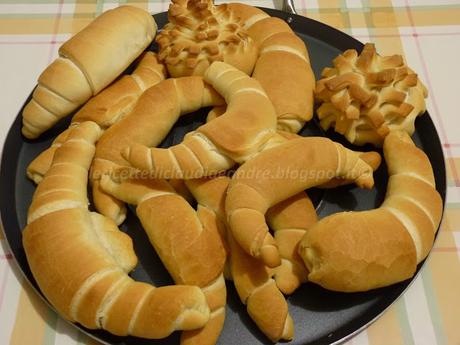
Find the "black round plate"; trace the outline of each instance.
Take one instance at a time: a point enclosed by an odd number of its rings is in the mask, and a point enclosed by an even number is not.
[[[295,323],[295,338],[291,344],[323,344],[343,341],[373,321],[402,294],[412,280],[408,280],[388,287],[364,293],[341,293],[331,292],[313,284],[305,284],[288,298],[289,309]],[[42,150],[49,146],[54,137],[67,126],[68,120],[62,122],[52,130],[33,142],[27,140],[20,134],[22,109],[9,131],[4,147],[0,175],[0,183],[3,189],[0,199],[1,216],[7,240],[14,255],[25,276],[36,289],[40,293],[29,268],[21,241],[21,229],[25,227],[27,209],[30,203],[35,187],[25,176],[26,167]],[[321,70],[330,63],[341,51],[352,48],[361,51],[363,44],[351,37],[326,25],[304,17],[269,9],[262,9],[269,14],[287,20],[293,29],[307,44],[315,74],[319,77]],[[339,188],[325,192],[315,190],[309,191],[316,205],[320,217],[342,210],[363,210],[378,207],[383,199],[387,181],[386,168],[383,163],[375,175],[376,185],[372,190],[364,190],[351,186]],[[228,283],[228,300],[227,315],[224,329],[219,340],[219,344],[271,344],[250,319],[244,307],[240,302],[232,283]],[[135,216],[131,212],[122,228],[132,237],[140,262],[131,276],[135,279],[160,285],[172,284],[171,280],[155,253]],[[444,159],[439,138],[428,112],[416,120],[416,131],[413,137],[417,145],[425,151],[434,167],[437,188],[444,201],[446,188]],[[83,331],[103,342],[113,344],[178,344],[178,334],[174,334],[166,339],[154,341],[130,337],[116,337],[104,331],[89,330],[77,325]],[[205,110],[195,114],[187,115],[179,121],[161,146],[165,147],[181,141],[184,134],[202,124],[205,118]],[[302,131],[302,135],[323,135],[315,121],[311,121]],[[153,15],[161,29],[168,19],[166,13]],[[324,134],[352,148],[343,138],[331,131]],[[368,151],[373,147],[365,147]]]

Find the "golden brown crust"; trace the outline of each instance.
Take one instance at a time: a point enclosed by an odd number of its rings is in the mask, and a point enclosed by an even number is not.
[[[321,220],[310,229],[300,243],[299,249],[305,263],[310,270],[309,279],[329,289],[341,291],[363,291],[388,285],[410,278],[414,274],[417,264],[426,257],[433,244],[434,236],[442,216],[442,200],[435,188],[433,172],[427,156],[414,145],[406,132],[390,132],[384,142],[384,153],[388,167],[389,178],[386,196],[382,206],[374,210],[361,212],[345,212],[332,215]]]
[[[34,92],[33,98],[24,109],[22,134],[28,138],[35,138],[55,124],[59,120],[78,108],[82,104],[109,84],[124,71],[137,56],[150,44],[156,32],[156,25],[151,15],[147,12],[131,6],[123,6],[107,11],[98,17],[86,27],[62,45],[59,50],[59,57],[43,71],[39,78],[37,87]],[[117,59],[112,58],[117,55]]]
[[[323,69],[322,78],[316,85],[316,98],[322,104],[318,109],[318,116],[323,130],[333,126],[336,131],[344,135],[352,143],[359,145],[370,143],[380,146],[390,130],[403,130],[410,134],[414,133],[414,124],[416,117],[424,113],[426,108],[424,99],[427,95],[427,90],[417,76],[405,63],[401,55],[385,56],[378,55],[373,44],[367,43],[359,55],[355,50],[347,50],[333,61],[334,67]]]
[[[123,204],[101,190],[99,186],[99,179],[104,175],[121,166],[129,166],[128,162],[121,156],[121,150],[134,144],[152,147],[159,145],[181,115],[194,111],[206,106],[221,104],[224,100],[210,87],[204,83],[201,77],[195,76],[164,80],[145,91],[139,99],[131,113],[113,125],[106,131],[97,144],[95,158],[91,172],[91,179],[93,187],[93,195],[96,208],[99,212],[115,220],[119,224],[124,220],[126,211]]]
[[[270,267],[275,267],[281,264],[276,244],[269,232],[264,216],[268,208],[289,197],[311,187],[321,185],[336,177],[340,177],[355,181],[359,186],[369,188],[373,186],[372,168],[360,158],[360,153],[349,150],[327,138],[315,137],[308,137],[291,140],[261,153],[251,160],[242,165],[233,176],[226,199],[226,210],[228,223],[235,239],[247,253],[262,260]]]
[[[198,287],[186,286],[170,286],[158,288],[134,281],[126,275],[137,263],[131,240],[125,233],[121,232],[111,220],[101,215],[89,212],[86,196],[88,170],[95,151],[94,143],[101,134],[100,128],[94,122],[84,122],[69,131],[66,141],[56,150],[51,167],[36,190],[28,216],[28,224],[23,232],[23,244],[31,270],[41,290],[53,306],[67,319],[92,329],[102,328],[119,335],[132,335],[151,338],[162,338],[177,330],[198,328],[203,326],[209,318],[209,309],[204,295]]]
[[[241,300],[247,307],[248,313],[265,335],[273,341],[292,339],[294,331],[292,320],[288,312],[288,307],[284,297],[271,277],[271,273],[262,262],[246,254],[234,240],[226,228],[224,201],[226,192],[230,180],[226,175],[213,178],[204,178],[196,180],[187,180],[187,185],[199,204],[199,208],[208,209],[217,227],[222,227],[228,240],[230,251],[229,265],[233,281]]]
[[[281,264],[274,269],[274,279],[280,291],[287,295],[291,294],[303,283],[307,281],[308,272],[302,259],[298,252],[298,244],[310,227],[317,222],[317,215],[314,207],[309,197],[305,192],[301,192],[277,204],[269,209],[266,214],[267,223],[274,233],[274,238],[278,246],[279,252],[281,259]]]
[[[185,332],[180,339],[182,344],[214,344],[221,332],[225,316],[226,288],[222,273],[226,258],[226,251],[220,231],[208,212],[200,207],[196,212],[165,180],[138,178],[133,178],[116,182],[106,175],[101,179],[101,186],[106,192],[123,201],[137,205],[136,212],[156,252],[176,283],[197,285],[202,288],[211,311],[210,319],[204,328],[189,333]]]
[[[250,75],[253,69],[257,56],[257,47],[253,41],[247,34],[238,18],[234,16],[232,12],[228,10],[226,4],[215,6],[212,1],[202,0],[173,0],[168,12],[169,22],[163,29],[156,39],[160,48],[159,52],[161,60],[165,63],[171,76],[178,77],[193,75],[202,75],[213,61],[223,61]]]

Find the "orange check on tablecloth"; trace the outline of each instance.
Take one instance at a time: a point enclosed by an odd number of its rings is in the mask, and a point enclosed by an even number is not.
[[[394,304],[372,325],[351,339],[347,344],[428,344],[460,344],[460,106],[460,88],[457,84],[460,79],[460,70],[457,65],[460,60],[460,1],[456,0],[373,0],[296,0],[295,4],[299,14],[323,22],[347,33],[363,42],[373,41],[381,54],[403,54],[411,67],[416,70],[429,91],[428,108],[440,136],[446,159],[448,189],[444,220],[434,248],[420,274],[403,296]],[[103,11],[127,2],[156,13],[168,10],[168,1],[128,1],[80,0],[72,1],[32,0],[24,1],[0,0],[0,97],[1,101],[0,140],[4,141],[8,130],[24,101],[33,88],[40,73],[56,56],[59,45]],[[5,243],[2,232],[0,234],[0,344],[26,345],[45,345],[92,344],[96,343],[60,318],[39,298],[22,276]],[[281,9],[281,0],[261,1],[242,1],[252,5]]]

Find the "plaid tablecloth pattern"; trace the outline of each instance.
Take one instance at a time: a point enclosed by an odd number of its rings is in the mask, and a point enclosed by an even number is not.
[[[460,344],[460,129],[459,92],[460,70],[457,66],[460,56],[460,0],[298,0],[294,3],[299,13],[337,28],[365,42],[374,42],[382,54],[404,53],[410,66],[417,71],[429,90],[428,108],[439,133],[445,154],[448,177],[447,201],[444,220],[434,248],[422,272],[405,294],[374,323],[346,343],[355,345],[434,344]],[[127,3],[147,9],[154,13],[165,11],[169,1],[59,0],[0,0],[0,144],[4,141],[8,129],[26,97],[35,85],[38,75],[55,57],[60,44],[106,9]],[[96,344],[96,342],[79,332],[60,318],[38,298],[21,275],[5,244],[2,232],[0,234],[0,344],[27,345],[41,344],[46,345]],[[281,9],[281,0],[245,0],[252,5]]]

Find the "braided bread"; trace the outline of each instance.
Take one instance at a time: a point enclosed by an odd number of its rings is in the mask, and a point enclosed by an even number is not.
[[[94,122],[85,122],[71,130],[66,141],[57,149],[53,159],[53,163],[35,192],[28,214],[27,225],[23,233],[23,243],[29,265],[36,281],[44,295],[63,317],[73,322],[77,322],[90,329],[104,329],[114,334],[122,336],[131,335],[148,338],[162,338],[177,330],[192,330],[203,326],[209,318],[209,309],[204,295],[198,287],[188,286],[169,286],[157,288],[151,285],[132,280],[127,274],[137,263],[131,240],[127,235],[120,231],[112,221],[99,214],[89,211],[86,193],[88,170],[95,151],[94,143],[102,132]]]
[[[442,211],[442,200],[435,188],[435,182],[431,165],[424,152],[416,147],[407,133],[399,131],[391,132],[385,139],[383,149],[388,168],[389,178],[385,199],[381,207],[374,210],[358,212],[343,212],[326,217],[310,228],[299,245],[300,254],[310,271],[308,279],[328,289],[340,291],[364,291],[392,284],[410,278],[414,274],[416,267],[427,255],[433,244],[434,236],[441,219]]]
[[[281,263],[276,243],[268,231],[264,216],[268,208],[285,199],[311,187],[320,185],[336,177],[340,177],[355,181],[360,187],[371,188],[373,184],[373,168],[360,158],[361,153],[352,151],[326,138],[318,137],[306,137],[292,140],[263,152],[240,167],[235,174],[229,187],[226,202],[226,212],[229,226],[235,239],[248,254],[260,259],[269,267],[276,267]]]
[[[159,63],[155,53],[150,52],[146,52],[131,75],[125,75],[88,101],[73,117],[71,121],[71,127],[85,121],[92,121],[96,123],[104,130],[122,118],[130,112],[141,95],[145,90],[165,79],[165,69],[163,65]],[[27,168],[27,176],[38,184],[41,180],[51,164],[54,153],[57,147],[59,147],[66,138],[69,130],[65,130],[55,139],[50,147],[44,151],[31,162]]]
[[[225,316],[226,290],[223,271],[226,258],[226,254],[220,233],[213,221],[209,219],[209,213],[199,208],[197,212],[190,206],[188,202],[178,195],[165,180],[141,179],[127,179],[120,183],[115,182],[109,175],[104,175],[101,181],[101,187],[106,192],[125,202],[137,205],[136,212],[156,252],[177,284],[185,284],[196,285],[202,288],[211,311],[210,318],[205,327],[198,330],[182,333],[181,344],[215,344],[223,326]]]
[[[43,71],[38,80],[38,85],[34,91],[32,100],[25,107],[23,111],[23,135],[31,139],[35,138],[55,124],[59,120],[72,112],[107,86],[127,68],[144,50],[152,41],[156,32],[156,25],[151,15],[142,9],[130,6],[121,6],[115,9],[107,11],[98,17],[86,27],[62,45],[59,50],[59,57]]]

